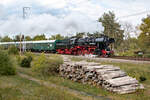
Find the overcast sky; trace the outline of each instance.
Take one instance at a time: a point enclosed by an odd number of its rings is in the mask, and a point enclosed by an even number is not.
[[[148,13],[148,10],[150,13],[149,3],[150,5],[150,0],[0,0],[0,36],[8,35],[12,36],[21,33],[32,36],[39,34],[45,33],[48,36],[53,35],[57,33],[62,33],[63,35],[67,35],[68,33],[83,32],[91,32],[100,31],[104,30],[100,23],[98,24],[96,20],[101,16],[104,12],[113,11],[118,19],[118,21],[125,21],[129,22],[134,25],[140,24],[141,23],[141,19],[145,17]],[[24,7],[31,7],[30,13],[31,17],[25,20],[22,19],[22,8]],[[142,14],[130,17],[123,17],[121,16],[126,16],[138,13],[144,12],[147,11],[147,13]]]

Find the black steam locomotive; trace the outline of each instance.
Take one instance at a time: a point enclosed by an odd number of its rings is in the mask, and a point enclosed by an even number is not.
[[[63,40],[57,40],[56,43],[56,51],[60,54],[66,54],[79,55],[83,55],[90,54],[102,56],[111,56],[109,55],[113,54],[113,52],[110,48],[110,46],[109,48],[110,44],[114,43],[116,41],[112,38],[107,37],[109,36],[102,36],[100,37],[93,37],[77,38],[71,38]]]

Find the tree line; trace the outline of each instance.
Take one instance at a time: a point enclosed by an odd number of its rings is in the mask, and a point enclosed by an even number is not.
[[[37,35],[33,37],[21,35],[17,35],[13,38],[8,37],[10,36],[6,36],[2,38],[0,38],[1,43],[2,42],[11,42],[24,41],[32,41],[45,40],[55,40],[56,39],[61,40],[65,38],[67,38],[59,34],[53,35],[49,38],[46,38],[46,35],[44,34],[41,35]]]

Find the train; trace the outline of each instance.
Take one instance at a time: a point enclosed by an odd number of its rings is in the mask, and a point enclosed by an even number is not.
[[[31,41],[13,42],[0,42],[0,45],[7,49],[11,46],[15,46],[19,49],[21,46],[22,50],[34,52],[46,52],[62,54],[75,55],[88,55],[93,54],[91,55],[106,56],[104,57],[112,55],[114,52],[114,51],[110,49],[110,45],[115,42],[114,38],[110,38],[107,36],[103,36],[99,37],[92,37],[78,38],[74,37],[62,40],[49,40]]]

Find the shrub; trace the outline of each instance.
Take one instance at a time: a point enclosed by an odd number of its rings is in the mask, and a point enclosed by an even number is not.
[[[25,56],[29,57],[30,55],[33,59],[34,55],[32,52],[25,52]]]
[[[34,59],[33,64],[32,70],[35,71],[39,71],[40,70],[42,65],[45,64],[46,60],[46,57],[43,53],[39,56],[35,58],[37,59]]]
[[[27,56],[23,56],[17,55],[16,58],[18,65],[21,65],[22,60]]]
[[[44,75],[57,75],[58,72],[59,74],[59,68],[60,64],[62,64],[60,61],[60,59],[49,59],[45,62],[46,63],[42,65],[41,69],[41,73]]]
[[[33,71],[35,71],[41,73],[43,75],[55,75],[59,72],[59,68],[60,64],[64,63],[63,62],[62,58],[59,56],[54,55],[49,57],[48,57],[43,54],[42,54],[37,58],[38,59],[33,62],[33,68],[32,66]]]
[[[33,59],[32,56],[29,56],[27,57],[29,61],[30,63]]]
[[[144,57],[146,57],[150,58],[150,53],[146,53],[145,55],[144,53]]]
[[[11,46],[8,50],[9,55],[10,54],[14,54],[15,55],[19,54],[19,53],[18,49],[14,46]]]
[[[147,80],[146,77],[142,76],[139,77],[141,83],[142,82]]]
[[[29,68],[31,65],[32,57],[30,56],[28,57],[26,57],[21,60],[21,65],[20,63],[21,67],[24,67]]]
[[[125,52],[118,52],[118,56],[135,56],[135,55],[133,50],[129,50]]]
[[[3,51],[0,51],[0,75],[15,75],[16,74],[16,70],[12,61],[9,55],[7,55],[9,54]]]
[[[0,50],[5,50],[4,46],[0,45]]]

